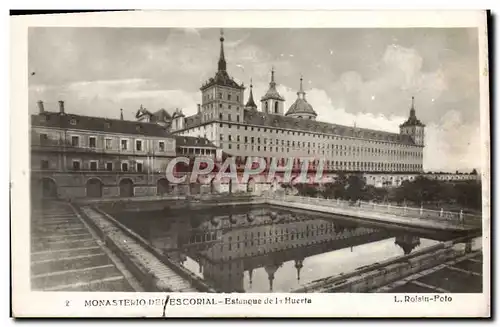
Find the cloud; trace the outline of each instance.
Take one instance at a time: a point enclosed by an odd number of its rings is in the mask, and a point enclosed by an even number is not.
[[[317,111],[319,120],[347,125],[398,132],[400,124],[408,115],[412,95],[416,97],[417,117],[427,124],[425,169],[456,169],[479,166],[479,135],[477,31],[452,29],[430,30],[411,29],[371,30],[317,30],[313,35],[307,30],[294,31],[275,29],[242,29],[227,31],[225,47],[229,75],[248,85],[252,77],[257,102],[267,89],[272,65],[274,66],[281,94],[285,96],[287,109],[296,100],[300,74],[304,75],[307,98]],[[131,119],[141,104],[151,110],[181,108],[188,114],[196,112],[196,104],[202,100],[198,87],[215,73],[219,52],[218,29],[120,29],[38,28],[29,33],[29,66],[37,74],[30,78],[29,96],[31,113],[36,111],[36,100],[42,99],[48,108],[57,108],[57,100],[64,100],[69,111],[81,114],[111,117],[118,117],[120,108],[124,109],[125,119]]]
[[[429,171],[469,171],[480,166],[479,158],[480,142],[479,129],[476,124],[464,121],[460,113],[454,109],[446,112],[438,123],[433,123],[426,126],[424,156],[424,170]],[[307,90],[306,98],[318,114],[317,120],[348,126],[353,126],[355,122],[357,127],[399,133],[399,125],[407,119],[407,115],[389,115],[359,112],[351,113],[342,108],[334,106],[332,100],[325,90],[314,89]],[[279,84],[278,89],[280,94],[286,98],[285,112],[297,98],[296,91],[289,87]],[[268,84],[259,83],[254,86],[254,95],[258,100],[268,90]],[[354,84],[358,84],[359,80],[352,74]]]

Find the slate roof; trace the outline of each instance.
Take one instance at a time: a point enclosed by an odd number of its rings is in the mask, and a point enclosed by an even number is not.
[[[297,98],[296,100],[290,107],[286,114],[286,115],[295,114],[307,114],[312,115],[316,117],[317,115],[312,106],[312,105],[309,104],[305,98]]]
[[[285,101],[284,97],[282,97],[279,93],[276,88],[276,84],[272,82],[268,90],[265,95],[261,98],[261,101],[264,101],[269,99],[273,99],[283,101]]]
[[[216,85],[228,87],[237,89],[244,90],[245,88],[243,84],[239,84],[231,77],[230,77],[226,71],[217,71],[217,72],[214,77],[210,78],[207,82],[204,83],[200,89],[202,91],[214,85]]]
[[[412,99],[410,111],[410,115],[407,121],[400,125],[400,127],[415,126],[425,127],[425,126],[421,121],[417,119],[416,115],[415,106],[415,99],[412,95]]]
[[[410,117],[404,123],[400,125],[400,127],[415,126],[425,127],[425,125],[418,119],[417,119],[415,115],[410,115]]]
[[[265,113],[256,111],[244,110],[243,121],[248,124],[295,130],[299,130],[314,133],[320,133],[374,140],[393,142],[411,145],[415,144],[412,138],[408,135],[404,135],[382,131],[333,124],[319,121],[309,120],[278,115]]]
[[[155,123],[140,122],[115,119],[111,119],[100,117],[94,117],[71,114],[61,114],[58,112],[44,112],[44,113],[33,115],[31,117],[31,126],[54,128],[73,129],[110,133],[129,134],[135,134],[156,137],[172,137],[164,127]]]
[[[172,116],[164,109],[163,108],[153,113],[152,113],[145,108],[142,107],[137,111],[136,116],[138,119],[144,116],[149,116],[150,122],[159,122],[170,123],[172,119]]]
[[[164,108],[161,109],[152,114],[158,121],[168,122],[171,121],[172,117]]]
[[[245,106],[245,107],[250,108],[256,109],[257,107],[257,106],[254,101],[252,87],[252,85],[250,85],[250,92],[248,101]]]
[[[216,147],[211,141],[206,138],[201,137],[185,136],[179,136],[175,135],[176,142],[176,146],[181,146],[202,147],[210,147],[215,149]]]

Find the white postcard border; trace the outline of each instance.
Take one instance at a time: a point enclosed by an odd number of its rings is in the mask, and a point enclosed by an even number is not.
[[[439,303],[418,302],[402,305],[394,300],[394,294],[292,294],[294,298],[310,298],[313,305],[268,305],[247,307],[238,305],[220,306],[168,306],[168,316],[277,316],[378,317],[437,316],[441,317],[486,316],[490,315],[490,185],[489,94],[486,16],[484,11],[304,11],[199,11],[93,13],[64,15],[51,15],[11,18],[11,215],[13,311],[15,316],[131,316],[158,316],[158,307],[109,306],[85,307],[85,299],[138,299],[164,298],[167,294],[145,293],[68,293],[32,292],[29,288],[29,185],[29,130],[27,86],[27,31],[29,26],[174,27],[216,27],[237,28],[263,27],[272,28],[283,27],[306,28],[349,27],[353,28],[370,27],[478,27],[479,36],[481,133],[483,142],[482,153],[483,217],[483,249],[484,257],[483,294],[450,294],[452,302]],[[171,294],[174,297],[206,298],[223,299],[227,297],[235,299],[286,297],[287,294],[184,294]],[[65,306],[69,300],[72,306]]]

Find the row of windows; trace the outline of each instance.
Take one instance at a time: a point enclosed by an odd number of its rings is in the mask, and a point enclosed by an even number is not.
[[[391,155],[395,156],[419,158],[423,157],[423,153],[421,152],[386,149],[374,148],[360,146],[338,145],[312,142],[283,140],[275,139],[274,144],[279,145],[281,140],[281,146],[293,147],[302,148],[317,148],[330,150],[343,150],[358,153],[369,153],[381,155]],[[261,144],[261,137],[252,137],[244,136],[244,143],[255,144],[253,143]],[[262,138],[262,144],[274,145],[273,144],[273,139]],[[238,135],[236,135],[236,142],[240,142],[242,138]],[[220,133],[219,139],[224,142],[224,135]],[[232,135],[228,135],[228,141],[232,142],[233,139]],[[270,151],[272,151],[272,147],[270,147]]]
[[[231,150],[235,149],[240,150],[244,149],[244,151],[254,151],[261,152],[259,151],[270,152],[274,152],[278,153],[280,152],[285,153],[290,153],[290,148],[281,147],[261,146],[260,145],[256,146],[252,145],[250,146],[245,144],[243,147],[239,144],[236,144],[236,147],[233,147],[233,144],[229,143],[230,144],[222,144],[220,148]],[[307,149],[307,155],[323,155],[329,157],[335,156],[356,157],[362,157],[361,153],[351,152],[344,152],[323,150]],[[373,156],[381,156],[383,155],[377,154]],[[403,156],[402,158],[400,155],[400,159],[408,157]],[[292,148],[292,153],[294,150]]]
[[[207,149],[203,148],[178,148],[177,150],[177,154],[189,154],[210,155],[214,155],[216,154],[216,150]]]
[[[422,170],[423,164],[396,163],[380,162],[354,161],[345,161],[323,160],[323,167],[330,169],[339,169],[362,170],[372,170],[413,171]],[[295,169],[301,168],[305,160],[298,159],[294,159],[292,165]],[[281,157],[277,162],[278,167],[283,167],[287,166],[287,159]],[[235,158],[237,163],[244,165],[247,161],[248,157],[243,157],[237,156]],[[309,167],[314,168],[319,167],[320,161],[317,159],[309,161]],[[268,166],[272,163],[272,158],[270,157],[263,158]]]
[[[214,95],[213,95],[209,93],[205,95],[205,100],[210,100],[214,99]],[[232,101],[232,94],[227,94],[226,99],[227,97],[227,101]],[[223,99],[224,97],[222,92],[219,92],[217,98],[219,99]],[[235,97],[237,102],[239,102],[239,95],[236,95]]]
[[[82,164],[80,160],[73,160],[71,168],[75,171],[79,171],[83,169]],[[100,169],[98,169],[98,161],[89,161],[88,169],[92,171],[96,171]],[[122,162],[120,166],[121,171],[126,172],[131,171],[130,166],[128,162]],[[144,167],[142,162],[135,162],[135,172],[144,172]],[[103,170],[109,171],[114,171],[114,166],[113,162],[106,162]],[[49,160],[41,160],[40,165],[41,169],[49,169]]]
[[[265,128],[250,126],[235,125],[237,130],[243,129],[246,131],[255,131],[259,132],[280,134],[292,136],[307,136],[318,139],[322,140],[345,141],[356,139],[352,137],[345,137],[334,135],[319,134],[306,132],[293,131],[281,129]],[[407,144],[395,143],[365,139],[360,139],[365,143],[374,144],[378,144],[389,145],[399,147],[412,147],[412,145]],[[204,125],[199,127],[194,128],[192,131],[197,132],[206,131],[208,125]],[[228,129],[232,129],[232,124],[220,123],[219,127],[227,126]],[[238,114],[236,117],[238,122],[240,121],[240,117]],[[228,114],[229,121],[232,117],[231,114]],[[219,114],[219,119],[222,120],[222,114]]]
[[[71,138],[71,146],[76,147],[80,147],[82,144],[80,139],[84,136],[73,135]],[[145,151],[144,141],[139,139],[134,141],[134,147],[135,151]],[[129,139],[121,139],[119,144],[121,150],[131,150]],[[87,143],[89,148],[97,148],[97,136],[88,136],[88,141]],[[113,145],[112,138],[105,138],[104,147],[107,151],[113,149]],[[40,143],[43,144],[48,141],[48,135],[44,133],[40,133]],[[165,152],[165,141],[158,141],[158,148],[160,152]]]

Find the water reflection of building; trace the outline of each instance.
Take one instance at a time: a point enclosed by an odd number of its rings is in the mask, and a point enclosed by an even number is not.
[[[262,209],[250,211],[246,214],[235,214],[222,216],[195,216],[190,219],[177,219],[181,222],[171,224],[172,230],[163,237],[153,241],[157,248],[170,249],[169,256],[175,256],[179,263],[183,262],[179,250],[199,263],[199,272],[219,290],[223,292],[245,292],[244,278],[247,271],[251,288],[253,271],[263,267],[268,276],[269,287],[272,291],[277,272],[285,262],[292,261],[297,272],[295,277],[300,281],[300,273],[307,257],[384,239],[389,237],[387,232],[360,226],[351,223],[300,217],[292,213],[279,213]]]
[[[403,249],[405,255],[407,255],[411,253],[414,249],[420,245],[420,238],[421,237],[410,234],[404,234],[396,236],[395,240],[395,244],[399,246]]]

